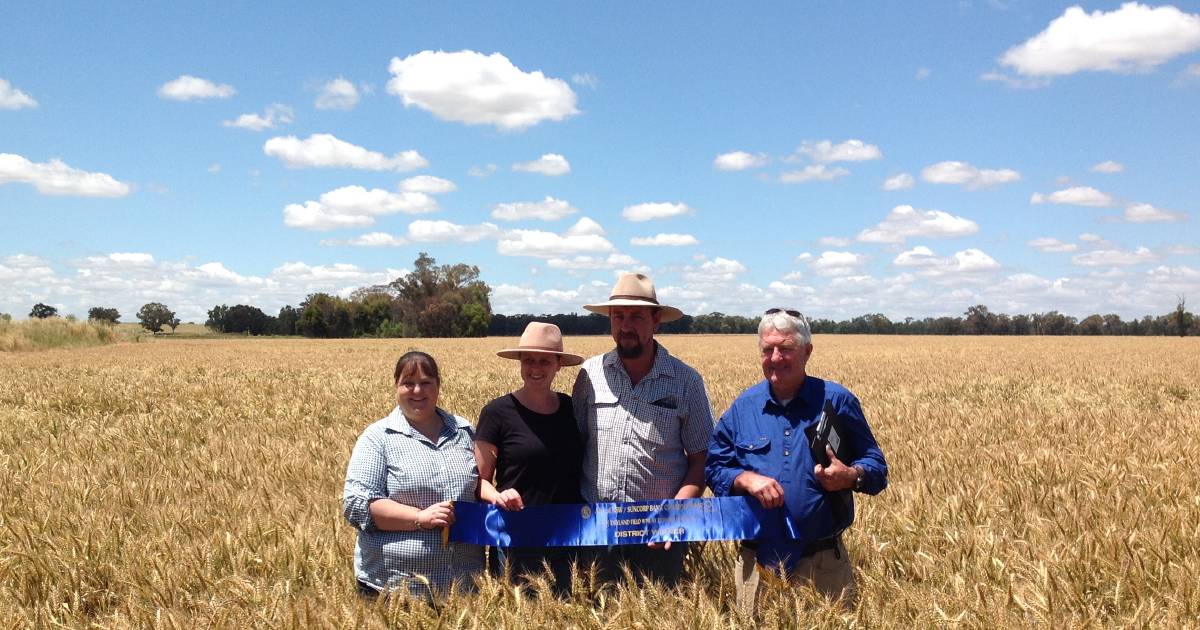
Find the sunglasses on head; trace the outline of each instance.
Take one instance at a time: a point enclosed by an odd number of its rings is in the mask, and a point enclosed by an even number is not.
[[[790,309],[776,308],[771,308],[765,311],[764,315],[770,315],[782,312],[788,315],[799,319],[803,319],[803,315],[799,311]]]

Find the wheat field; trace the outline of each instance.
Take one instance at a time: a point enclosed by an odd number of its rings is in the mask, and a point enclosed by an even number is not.
[[[437,609],[402,598],[364,604],[352,589],[351,557],[354,532],[340,517],[340,490],[350,449],[360,430],[392,408],[391,371],[397,356],[412,347],[433,353],[443,368],[442,407],[473,419],[485,402],[518,386],[517,365],[491,354],[515,339],[433,340],[166,339],[0,356],[0,627],[302,627],[580,628],[871,627],[1200,627],[1200,492],[1195,477],[1200,451],[1200,338],[976,338],[817,336],[809,372],[841,382],[858,394],[891,468],[889,490],[858,502],[858,517],[847,538],[859,580],[860,604],[854,612],[841,612],[804,592],[769,588],[762,593],[757,618],[745,618],[732,610],[731,543],[696,545],[688,561],[691,579],[677,591],[625,587],[597,592],[585,583],[569,601],[529,595],[497,581],[482,579],[477,594],[450,596]],[[705,376],[716,414],[760,376],[753,336],[662,337],[664,344]],[[610,339],[568,338],[568,349],[587,355],[608,349]],[[556,388],[568,392],[575,367],[562,371]]]

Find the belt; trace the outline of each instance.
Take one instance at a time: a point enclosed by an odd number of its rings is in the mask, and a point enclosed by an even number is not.
[[[837,550],[840,540],[840,535],[834,537],[818,540],[806,546],[804,550],[800,555],[801,558],[809,557],[821,551],[830,550]]]
[[[840,535],[827,538],[821,539],[807,545],[798,557],[803,558],[810,557],[821,551],[830,550],[837,550],[841,539]],[[759,541],[753,540],[743,540],[741,543],[742,547],[749,549],[757,549]]]

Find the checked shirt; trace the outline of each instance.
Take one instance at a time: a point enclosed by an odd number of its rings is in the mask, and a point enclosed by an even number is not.
[[[687,455],[707,450],[714,422],[705,384],[697,371],[671,355],[662,344],[657,342],[653,368],[636,386],[632,384],[615,350],[589,359],[581,367],[572,394],[576,419],[585,442],[581,489],[584,500],[590,503],[601,502],[673,499],[687,473]]]
[[[369,513],[369,503],[384,497],[420,509],[445,500],[474,502],[478,475],[473,449],[473,429],[467,420],[437,409],[444,424],[436,444],[413,428],[397,406],[390,415],[370,425],[359,437],[349,460],[343,496],[343,512],[348,521],[359,530],[354,559],[355,577],[381,591],[406,587],[418,596],[425,596],[419,575],[427,579],[435,592],[446,592],[454,581],[466,582],[483,568],[482,547],[459,543],[443,544],[441,529],[410,531],[384,531],[377,528]]]

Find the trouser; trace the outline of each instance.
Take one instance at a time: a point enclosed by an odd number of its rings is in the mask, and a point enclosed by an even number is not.
[[[735,568],[735,589],[738,608],[747,615],[753,614],[755,607],[755,599],[760,580],[779,583],[784,580],[792,586],[812,588],[831,600],[840,600],[844,608],[853,608],[857,598],[857,589],[850,558],[842,541],[839,536],[832,548],[819,550],[802,556],[793,569],[784,577],[773,570],[757,564],[756,550],[741,544]]]
[[[552,581],[552,590],[556,596],[565,596],[571,593],[571,567],[579,558],[579,549],[574,547],[564,547],[530,548],[520,547],[504,548],[492,547],[489,561],[489,571],[495,576],[503,575],[506,563],[514,582],[521,584],[528,583],[528,577],[542,573],[545,564],[549,564]]]
[[[593,560],[598,564],[598,577],[601,582],[613,582],[623,579],[623,569],[627,566],[640,585],[648,579],[668,587],[675,587],[679,582],[683,572],[683,565],[687,550],[687,542],[672,542],[670,549],[653,549],[643,544],[613,546],[593,548]]]

